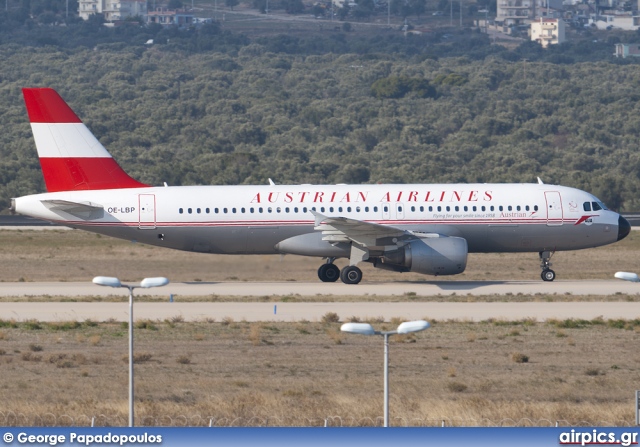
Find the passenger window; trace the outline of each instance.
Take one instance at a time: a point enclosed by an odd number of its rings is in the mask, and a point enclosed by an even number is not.
[[[369,208],[367,205],[364,209],[365,212],[369,212]]]
[[[188,213],[191,214],[192,214],[192,209],[190,208],[188,208]]]
[[[259,213],[263,213],[263,208],[261,207],[258,209]]]
[[[334,210],[334,208],[333,207],[329,207],[329,212],[333,212]]]
[[[236,208],[232,208],[232,213],[236,214],[234,213],[236,213]]]
[[[219,213],[219,209],[217,208],[215,208],[214,211],[217,215]]]
[[[374,206],[373,209],[374,212],[378,212],[378,207],[376,206]]]
[[[403,207],[402,206],[398,206],[398,212],[402,212],[403,211]]]
[[[308,211],[306,207],[303,207],[303,213],[307,213],[307,211]]]
[[[250,213],[254,213],[254,211],[255,211],[253,207],[251,208],[250,209]]]
[[[199,215],[201,213],[201,209],[199,208],[197,208],[196,211]]]
[[[183,208],[179,208],[179,213],[182,214],[183,214]]]
[[[499,206],[499,211],[503,211],[503,206]]]
[[[473,206],[472,209],[473,212],[476,212],[477,211],[477,207],[475,206]]]
[[[429,212],[432,212],[433,211],[433,207],[431,206],[429,206]]]
[[[285,210],[286,213],[289,213],[290,212],[290,208],[288,207],[286,207]]]
[[[508,211],[512,211],[512,206],[509,205],[508,207]]]
[[[208,215],[210,212],[210,208],[206,208],[205,211]]]
[[[387,206],[384,206],[383,209],[384,212],[388,212],[389,211]]]
[[[338,212],[342,213],[341,212],[343,211],[342,207],[338,207]]]
[[[272,211],[273,211],[271,207],[268,207],[267,210],[268,213],[272,213]]]
[[[320,210],[321,212],[325,212],[325,208],[323,207],[321,207]]]
[[[525,206],[525,210],[528,211],[530,210],[530,208],[527,204],[527,206]]]
[[[241,213],[245,213],[245,208],[241,208]]]
[[[298,213],[298,208],[296,207],[294,207],[294,212],[297,213]]]
[[[492,213],[495,209],[493,205],[491,206],[490,207],[490,211],[492,211]]]
[[[534,207],[534,211],[538,211],[538,207],[536,204]]]
[[[468,206],[464,206],[463,209],[466,213],[468,210]]]
[[[459,210],[459,206],[455,206],[455,211],[458,212]]]
[[[279,207],[277,207],[276,210],[277,213],[281,213],[281,208]]]
[[[420,206],[420,212],[424,212],[424,206]]]
[[[347,207],[347,212],[351,212],[351,207]]]
[[[484,211],[482,212],[486,211],[486,207],[484,206],[482,206],[481,209],[481,211]]]
[[[438,212],[441,212],[442,209],[441,206],[438,206],[437,209]]]
[[[223,208],[223,212],[226,214],[228,211],[228,209],[227,208]]]
[[[450,206],[446,206],[446,211],[449,212],[450,212],[451,208],[450,210]]]
[[[361,210],[361,209],[358,205],[358,208],[357,206],[355,210],[358,214]]]
[[[602,210],[602,207],[596,202],[592,202],[592,205],[593,211],[597,211]]]

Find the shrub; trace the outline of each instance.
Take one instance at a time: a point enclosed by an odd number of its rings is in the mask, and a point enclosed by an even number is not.
[[[512,360],[516,363],[526,363],[529,361],[529,357],[528,356],[517,352],[512,354]]]
[[[322,317],[322,322],[326,324],[335,323],[339,323],[340,320],[338,314],[334,312],[326,312]]]
[[[460,393],[465,391],[469,388],[464,384],[460,382],[449,382],[447,385],[447,389],[452,392],[455,392]]]

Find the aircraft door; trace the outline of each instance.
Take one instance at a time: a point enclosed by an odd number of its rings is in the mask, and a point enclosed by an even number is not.
[[[561,226],[563,223],[563,213],[561,197],[559,192],[555,191],[546,191],[545,195],[547,210],[547,226]]]
[[[404,207],[403,203],[396,203],[396,219],[400,220],[404,220],[404,215],[405,217],[404,211]]]
[[[382,206],[382,216],[384,220],[389,220],[390,218],[390,204],[388,203],[383,203]]]
[[[156,229],[156,216],[155,199],[155,195],[151,194],[139,194],[139,229]]]

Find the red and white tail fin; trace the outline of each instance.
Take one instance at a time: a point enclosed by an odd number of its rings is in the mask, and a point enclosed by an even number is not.
[[[31,125],[46,186],[48,192],[82,190],[93,190],[148,187],[129,176],[118,164],[60,96],[57,92],[49,88],[23,88],[23,94]]]

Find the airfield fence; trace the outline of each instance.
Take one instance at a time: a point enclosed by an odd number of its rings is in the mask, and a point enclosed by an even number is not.
[[[234,418],[192,415],[175,415],[173,416],[144,416],[136,418],[135,425],[145,427],[310,427],[383,427],[383,418],[361,418],[334,416],[322,418],[278,417],[269,418],[257,417],[242,417]],[[390,425],[398,427],[604,427],[628,427],[635,426],[634,421],[618,420],[580,421],[539,419],[513,419],[491,420],[486,418],[480,419],[439,418],[431,419],[418,419],[392,418]],[[75,416],[47,413],[39,415],[0,411],[0,426],[10,427],[21,426],[44,427],[125,427],[128,423],[127,416],[99,415],[85,415]]]

